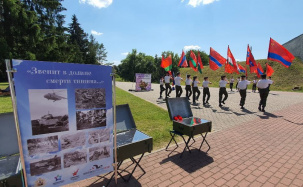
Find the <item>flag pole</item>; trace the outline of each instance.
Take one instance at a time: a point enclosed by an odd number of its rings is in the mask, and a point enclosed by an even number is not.
[[[24,155],[22,145],[21,135],[20,131],[19,122],[18,116],[16,99],[15,90],[12,74],[16,72],[16,70],[14,69],[12,69],[11,65],[10,60],[6,59],[5,61],[7,70],[7,72],[9,83],[11,95],[11,97],[13,108],[14,117],[16,128],[18,144],[19,149],[20,153],[20,159],[23,172],[24,176],[24,182],[26,187],[28,186],[27,181],[27,175],[25,165]]]

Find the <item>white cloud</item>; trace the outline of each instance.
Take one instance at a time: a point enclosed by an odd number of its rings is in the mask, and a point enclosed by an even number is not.
[[[113,0],[79,0],[79,3],[87,4],[86,3],[95,7],[100,8],[106,8],[112,4]]]
[[[103,35],[103,33],[98,32],[94,30],[91,30],[91,34],[93,35],[97,35],[98,36]]]
[[[193,6],[191,7],[196,7],[200,5],[201,4],[205,5],[210,4],[216,1],[220,1],[218,0],[189,0],[188,5]],[[184,0],[181,0],[182,3]]]
[[[121,55],[127,56],[129,53],[130,52],[123,52],[125,53],[121,53]]]
[[[196,45],[191,45],[187,46],[184,46],[184,50],[187,51],[193,49],[193,50],[197,50],[201,48],[200,46]]]

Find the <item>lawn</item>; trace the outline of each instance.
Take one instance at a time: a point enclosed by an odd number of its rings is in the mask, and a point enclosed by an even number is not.
[[[170,139],[169,130],[172,129],[172,123],[169,119],[168,112],[165,110],[155,105],[133,95],[118,88],[116,90],[116,97],[117,105],[122,104],[129,104],[135,121],[138,129],[152,137],[153,137],[154,149],[157,149],[163,147],[167,144]],[[11,102],[11,98],[8,96],[0,96],[0,113],[11,112],[13,111]]]

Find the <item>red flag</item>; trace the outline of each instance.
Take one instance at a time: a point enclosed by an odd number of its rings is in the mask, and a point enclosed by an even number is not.
[[[247,53],[246,64],[249,65],[250,69],[250,73],[257,73],[257,64],[251,51],[249,47],[249,44],[247,48]]]
[[[229,47],[228,45],[227,58],[228,63],[232,68],[234,73],[235,71],[238,75],[239,73],[236,60],[235,59],[229,48]]]
[[[247,66],[245,64],[245,74],[247,78]]]
[[[165,71],[170,71],[172,68],[172,59],[170,54],[167,58],[164,59],[163,54],[162,56],[161,67],[165,69]]]
[[[188,67],[188,62],[187,64],[186,56],[183,50],[182,49],[182,53],[178,66],[183,67]]]
[[[260,76],[264,74],[264,73],[263,69],[260,63],[258,61],[257,70],[257,74],[258,78],[262,77]]]
[[[217,52],[212,48],[210,47],[209,63],[210,69],[214,70],[214,71],[216,70],[223,65],[226,61],[227,60],[223,57]]]
[[[225,72],[228,73],[232,74],[233,72],[233,68],[227,61],[225,64]]]
[[[280,63],[287,68],[291,65],[292,62],[295,58],[287,49],[271,38],[270,39],[268,55],[268,60],[270,60],[275,61]]]
[[[204,68],[202,62],[200,55],[200,53],[198,50],[198,69],[201,74],[202,74],[202,69]]]
[[[272,75],[274,72],[273,68],[267,63],[266,64],[266,73],[268,77]]]
[[[191,51],[190,52],[190,59],[189,64],[191,68],[195,71],[198,71],[197,66],[197,59],[195,54]]]

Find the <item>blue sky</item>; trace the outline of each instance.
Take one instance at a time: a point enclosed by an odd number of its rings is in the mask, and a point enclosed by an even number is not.
[[[133,49],[151,56],[156,54],[160,55],[164,51],[172,51],[181,54],[182,49],[189,50],[190,48],[204,50],[208,55],[210,46],[226,58],[228,44],[236,60],[245,60],[247,44],[252,45],[252,52],[256,59],[263,59],[267,58],[269,39],[271,37],[281,44],[282,44],[303,33],[303,23],[301,13],[303,5],[303,0],[65,0],[62,5],[68,10],[63,13],[66,14],[66,24],[71,23],[71,16],[75,13],[84,31],[90,34],[93,33],[97,41],[104,44],[108,53],[107,62],[113,62],[117,65]]]

